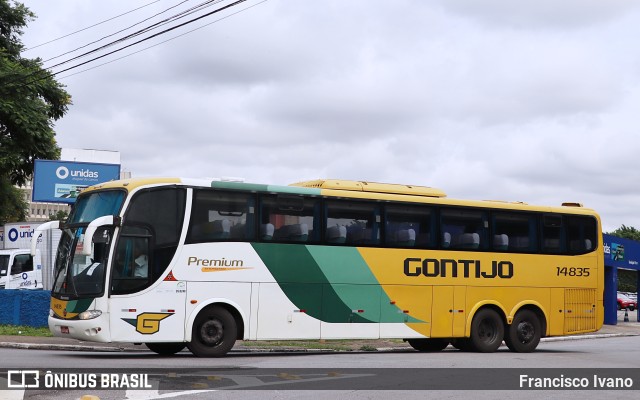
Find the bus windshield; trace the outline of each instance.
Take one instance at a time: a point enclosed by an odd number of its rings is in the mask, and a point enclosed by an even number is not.
[[[93,254],[88,256],[81,253],[83,228],[71,229],[65,229],[59,244],[55,266],[54,284],[51,294],[73,298],[83,298],[100,296],[104,292],[105,268],[110,240],[112,232],[110,227],[105,227],[98,230],[94,236],[93,242]]]
[[[77,200],[67,222],[69,224],[89,223],[99,217],[110,215],[117,215],[122,205],[126,192],[119,190],[111,190],[109,191],[98,191],[89,193],[85,195],[81,195]]]
[[[87,224],[99,217],[118,214],[122,206],[126,192],[119,190],[111,190],[109,191],[98,191],[81,195],[77,200],[67,222],[67,226],[63,231],[56,256],[52,294],[59,297],[78,298],[98,297],[104,293],[105,268],[112,231],[112,227],[102,227],[98,229],[89,243],[93,243],[93,251],[91,255],[82,254],[83,237]]]

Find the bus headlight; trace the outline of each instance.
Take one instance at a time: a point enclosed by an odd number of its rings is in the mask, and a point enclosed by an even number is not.
[[[102,311],[98,310],[88,310],[83,312],[78,315],[78,319],[83,320],[88,320],[93,319],[99,317],[102,313]]]

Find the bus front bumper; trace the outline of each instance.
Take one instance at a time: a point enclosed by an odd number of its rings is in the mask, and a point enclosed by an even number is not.
[[[111,337],[109,329],[109,313],[104,313],[98,317],[87,320],[67,320],[48,316],[48,326],[51,333],[56,337],[71,338],[85,341],[98,342],[111,342]]]

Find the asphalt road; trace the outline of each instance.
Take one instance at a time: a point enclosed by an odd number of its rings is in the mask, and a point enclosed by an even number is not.
[[[146,400],[166,398],[191,399],[265,399],[300,398],[321,399],[328,398],[368,399],[467,398],[482,399],[512,397],[532,399],[560,398],[575,399],[635,397],[640,386],[640,336],[548,341],[541,343],[537,351],[529,354],[510,353],[505,347],[492,354],[467,353],[450,348],[438,353],[421,353],[405,350],[376,352],[334,353],[313,352],[305,353],[232,353],[225,358],[201,359],[184,352],[172,357],[160,357],[145,351],[103,352],[53,351],[0,348],[1,368],[61,372],[79,372],[156,373],[149,378],[156,387],[145,390],[79,390],[13,391],[0,393],[1,399],[78,399],[85,395],[96,395],[101,399],[125,399]],[[591,384],[593,374],[606,377],[611,372],[633,381],[633,391],[583,390],[490,390],[495,387],[503,389],[518,385],[519,374],[541,373],[545,377],[573,377],[584,368]],[[158,390],[157,382],[180,382],[175,388],[167,386]],[[422,384],[439,390],[409,390]]]

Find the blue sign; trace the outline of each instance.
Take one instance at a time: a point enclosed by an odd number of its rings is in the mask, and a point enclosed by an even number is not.
[[[638,270],[640,269],[640,244],[639,242],[628,239],[621,238],[606,234],[603,234],[604,246],[604,251],[605,265],[618,268]]]
[[[74,203],[76,197],[83,188],[112,180],[120,179],[120,164],[108,164],[62,161],[40,160],[35,160],[32,201],[43,202]]]

